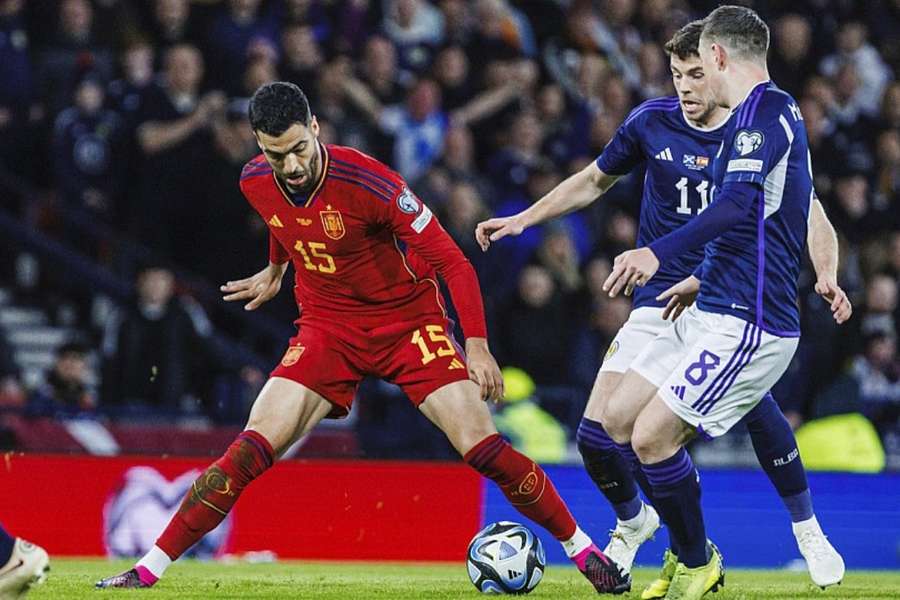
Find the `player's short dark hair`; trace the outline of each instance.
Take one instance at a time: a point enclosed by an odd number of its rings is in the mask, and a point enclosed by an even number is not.
[[[311,113],[309,103],[305,94],[298,86],[289,82],[277,81],[261,85],[251,97],[248,110],[250,124],[252,129],[273,136],[279,136],[293,125],[298,123],[306,127],[311,123]]]
[[[699,40],[704,28],[704,20],[696,20],[688,23],[679,29],[665,45],[664,50],[669,56],[674,55],[683,60],[693,57],[699,56]]]
[[[769,28],[754,10],[743,6],[725,5],[713,10],[704,20],[704,27],[702,35],[726,46],[745,59],[764,60],[769,46]]]

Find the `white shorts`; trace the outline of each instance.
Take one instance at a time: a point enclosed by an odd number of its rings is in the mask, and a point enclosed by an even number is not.
[[[646,346],[660,334],[671,326],[673,322],[662,319],[663,308],[655,307],[640,307],[632,311],[627,321],[620,329],[608,349],[600,368],[600,372],[624,373],[630,368],[631,364]]]
[[[787,368],[797,348],[799,338],[778,337],[761,330],[753,324],[730,315],[706,312],[692,306],[642,350],[632,363],[631,368],[659,388],[658,394],[676,415],[708,436],[716,437],[725,433],[750,411],[775,384]]]

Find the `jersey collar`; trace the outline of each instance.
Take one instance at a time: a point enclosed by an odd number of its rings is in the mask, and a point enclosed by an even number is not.
[[[679,109],[682,118],[686,125],[695,130],[706,133],[711,133],[723,127],[729,120],[732,113],[728,112],[720,122],[712,126],[706,127],[701,127],[693,124],[684,114],[683,110]]]
[[[732,114],[738,110],[752,93],[761,85],[767,85],[771,83],[771,79],[766,79],[758,82],[750,87],[741,101],[732,108],[731,113]]]
[[[309,195],[299,194],[293,194],[288,191],[277,178],[273,171],[273,177],[277,187],[287,202],[295,207],[301,206],[305,208],[311,206],[317,197],[324,184],[330,163],[330,157],[326,147],[317,140],[322,158],[322,168],[319,179],[313,190]]]

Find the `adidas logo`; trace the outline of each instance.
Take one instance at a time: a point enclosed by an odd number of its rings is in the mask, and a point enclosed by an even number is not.
[[[665,149],[655,155],[654,158],[665,161],[673,161],[673,156],[669,147],[666,147]]]
[[[671,386],[670,390],[682,400],[684,399],[684,395],[686,390],[686,386]]]
[[[453,358],[451,361],[449,367],[448,365],[448,370],[461,369],[465,368],[464,364],[459,360],[457,358]]]
[[[272,216],[268,223],[270,225],[277,228],[283,228],[284,226],[280,219],[279,218],[277,214]]]

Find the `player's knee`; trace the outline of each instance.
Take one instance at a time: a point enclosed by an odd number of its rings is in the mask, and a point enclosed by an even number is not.
[[[460,432],[455,439],[450,439],[452,445],[456,448],[460,455],[464,457],[468,452],[489,437],[497,433],[496,428],[492,427],[478,427],[468,428]]]
[[[672,455],[679,447],[678,443],[674,440],[668,439],[663,435],[658,432],[639,427],[635,427],[632,433],[631,440],[632,447],[635,453],[642,464],[650,464],[662,461]]]
[[[614,403],[609,403],[601,413],[601,422],[609,437],[618,444],[627,444],[631,438],[631,430],[633,422],[627,412],[618,409]]]

